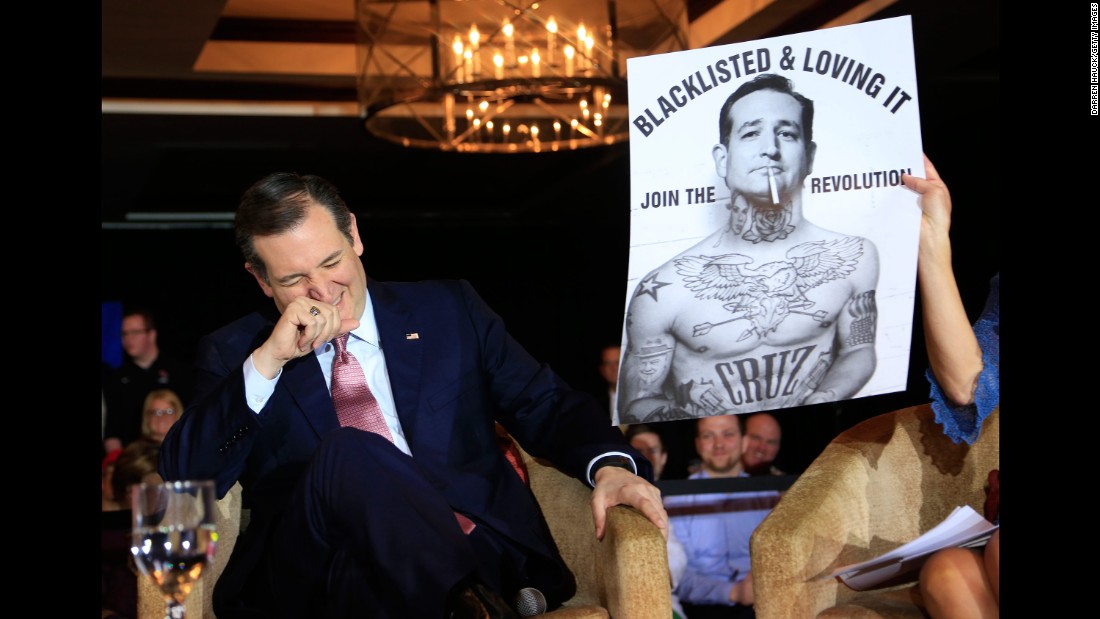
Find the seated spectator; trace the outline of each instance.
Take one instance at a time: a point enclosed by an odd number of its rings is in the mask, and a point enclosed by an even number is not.
[[[115,467],[118,459],[122,452],[121,448],[111,452],[104,457],[101,463],[101,495],[102,511],[116,511],[121,509],[118,499],[115,495],[112,481]]]
[[[742,465],[746,473],[751,476],[768,475],[786,475],[773,465],[779,451],[781,440],[781,428],[777,418],[767,413],[762,412],[749,415],[744,421],[745,432],[742,441]]]
[[[137,583],[130,550],[131,507],[130,494],[132,486],[138,483],[162,483],[157,469],[158,444],[145,440],[135,440],[124,449],[114,453],[114,471],[110,481],[110,492],[115,502],[114,510],[104,510],[101,527],[101,603],[104,617],[114,616],[132,618],[137,617]]]
[[[668,459],[668,453],[663,443],[661,435],[651,426],[644,424],[634,424],[627,427],[626,438],[631,445],[643,453],[653,466],[655,480],[659,479]]]
[[[163,440],[169,429],[179,418],[183,411],[183,404],[179,396],[172,389],[159,389],[150,392],[145,398],[141,430],[141,438],[159,445]]]
[[[617,397],[617,385],[621,346],[614,344],[604,346],[601,350],[599,372],[606,385],[606,391],[604,395],[598,397],[602,403],[606,403],[607,408],[612,415],[612,420],[618,417],[614,414]]]
[[[132,486],[139,483],[161,483],[162,480],[157,471],[159,444],[144,440],[136,440],[123,449],[116,462],[114,472],[112,476],[112,488],[114,497],[123,509],[130,509],[130,491]]]
[[[108,374],[103,386],[106,409],[106,419],[104,423],[104,447],[105,453],[125,446],[140,436],[142,411],[142,403],[151,390],[169,388],[173,390],[184,400],[191,400],[195,375],[190,364],[178,360],[160,350],[157,339],[158,333],[153,314],[148,309],[134,307],[124,309],[121,326],[122,347],[125,354],[122,365]]]
[[[663,471],[668,458],[668,454],[665,448],[660,434],[646,424],[636,424],[629,427],[626,434],[627,439],[633,447],[639,451],[652,463],[654,480],[659,480]],[[670,527],[667,542],[667,548],[671,579],[671,585],[674,591],[686,569],[687,560],[686,549]],[[681,605],[677,595],[672,593],[673,619],[684,619],[686,615]]]
[[[904,184],[919,194],[922,213],[918,255],[918,279],[929,368],[926,375],[931,384],[931,406],[946,435],[955,443],[973,444],[980,434],[984,420],[999,406],[999,273],[993,276],[983,312],[971,326],[954,274],[950,236],[952,205],[948,189],[926,155],[925,160],[925,179],[903,174]],[[937,551],[922,565],[919,584],[928,614],[935,619],[999,617],[999,528],[982,549],[954,548]],[[990,472],[990,480],[997,482],[995,505],[986,516],[999,523],[999,470]]]
[[[780,499],[777,491],[752,491],[668,496],[664,501],[670,520],[670,529],[682,542],[687,553],[688,565],[675,591],[689,619],[706,619],[723,618],[750,619],[755,618],[749,543],[751,535]],[[701,461],[701,469],[688,479],[709,479],[729,477],[747,477],[741,463],[742,434],[739,417],[735,415],[720,415],[697,419],[695,445]]]

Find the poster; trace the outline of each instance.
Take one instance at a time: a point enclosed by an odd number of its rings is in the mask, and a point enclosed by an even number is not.
[[[914,304],[920,215],[917,195],[901,183],[902,172],[924,177],[911,18],[907,16],[766,39],[629,59],[631,235],[621,361],[614,423],[644,423],[794,407],[902,391],[906,389]],[[720,123],[724,104],[731,99],[726,123]]]

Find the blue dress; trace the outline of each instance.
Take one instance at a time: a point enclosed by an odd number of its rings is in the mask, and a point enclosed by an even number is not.
[[[974,324],[973,329],[982,352],[984,368],[979,376],[973,404],[958,406],[948,400],[930,369],[926,370],[926,376],[931,383],[930,398],[936,421],[943,426],[945,434],[956,444],[962,441],[972,445],[980,434],[982,423],[999,404],[999,272],[990,280],[990,289],[983,312]]]

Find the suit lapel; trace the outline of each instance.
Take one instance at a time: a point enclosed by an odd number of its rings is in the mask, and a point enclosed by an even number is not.
[[[387,285],[368,278],[368,283],[381,345],[398,415],[406,438],[411,445],[415,438],[419,395],[421,385],[422,345],[416,334],[419,330],[412,313],[412,308],[396,296]]]
[[[310,354],[285,364],[279,384],[285,387],[317,434],[321,436],[339,427],[338,419],[319,364],[315,356]]]

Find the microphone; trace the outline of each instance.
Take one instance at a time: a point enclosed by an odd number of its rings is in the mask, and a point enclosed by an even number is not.
[[[520,617],[531,617],[546,613],[547,609],[547,602],[543,593],[535,587],[525,587],[517,592],[512,603]]]

